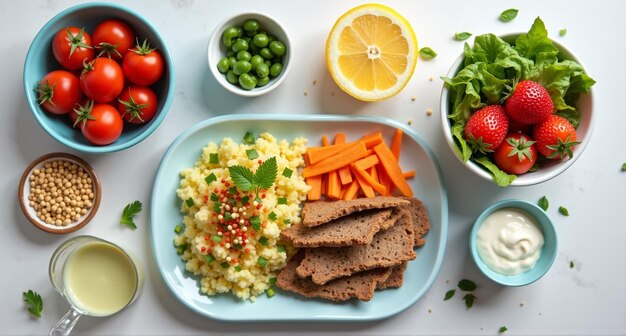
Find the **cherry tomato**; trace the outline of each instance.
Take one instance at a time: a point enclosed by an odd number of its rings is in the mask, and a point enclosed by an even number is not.
[[[39,104],[47,111],[54,114],[65,114],[71,112],[74,107],[79,103],[83,95],[80,86],[79,80],[73,73],[63,70],[55,70],[45,75],[43,79],[39,82],[37,91]]]
[[[95,104],[91,99],[88,103],[78,109],[78,122],[80,125],[83,136],[90,142],[96,145],[107,145],[112,143],[120,137],[123,129],[123,121],[117,109],[109,104]]]
[[[164,63],[163,58],[159,52],[154,49],[151,49],[146,39],[141,46],[138,43],[135,48],[130,50],[123,58],[122,65],[123,71],[129,81],[135,84],[143,86],[148,86],[158,81],[162,76],[164,69]]]
[[[98,58],[86,64],[80,79],[81,87],[85,95],[99,103],[104,103],[112,101],[119,96],[123,89],[124,83],[124,77],[121,68],[117,62],[107,58]]]
[[[135,39],[135,35],[131,28],[125,23],[119,20],[110,19],[104,21],[97,26],[93,32],[92,37],[94,46],[99,52],[98,57],[106,54],[108,57],[120,62],[124,56],[133,45]]]
[[[497,166],[504,171],[511,174],[522,174],[530,170],[537,160],[537,152],[535,142],[527,135],[520,133],[511,133],[505,137],[505,139],[499,147],[494,151],[494,159]]]
[[[124,90],[118,99],[118,109],[125,121],[136,124],[141,124],[147,122],[152,119],[157,109],[158,102],[156,94],[150,88],[142,86],[130,86]]]
[[[93,49],[91,36],[82,28],[71,26],[59,30],[54,37],[52,43],[52,49],[54,57],[61,66],[69,70],[73,70],[81,68],[83,66],[83,62],[88,62],[92,60],[95,54]]]

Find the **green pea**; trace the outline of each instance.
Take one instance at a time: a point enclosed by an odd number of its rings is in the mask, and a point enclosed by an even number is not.
[[[267,35],[265,34],[256,34],[253,38],[253,45],[254,45],[260,48],[266,47],[269,43],[269,40]]]
[[[274,63],[270,68],[269,74],[271,77],[275,77],[279,76],[282,71],[283,67],[281,63]]]
[[[228,58],[229,62],[229,65],[231,69],[235,64],[237,61],[236,57],[232,56]]]
[[[230,62],[228,58],[227,57],[223,57],[225,58],[220,59],[217,64],[217,67],[220,72],[221,73],[227,73],[230,67]]]
[[[250,62],[254,68],[258,63],[264,63],[264,59],[259,55],[255,55],[251,57]]]
[[[265,60],[264,63],[269,67],[271,67],[273,63],[272,62],[271,60]]]
[[[238,32],[238,33],[237,37],[241,38],[243,36],[244,32],[242,28],[238,26],[236,28]]]
[[[264,78],[259,77],[257,80],[257,87],[261,87],[267,85],[269,82],[270,81],[270,77],[268,76],[266,77],[262,77]]]
[[[247,61],[237,61],[233,67],[233,70],[234,74],[239,76],[247,73],[252,69],[252,65]]]
[[[269,34],[267,35],[268,37],[268,43],[270,43],[276,40],[277,40],[275,36],[273,35]]]
[[[270,68],[264,63],[259,63],[254,67],[257,77],[262,78],[268,77],[270,70]]]
[[[227,47],[231,47],[234,42],[234,41],[239,35],[239,31],[237,27],[230,27],[225,29],[222,36],[222,40],[225,46]]]
[[[248,32],[256,32],[260,27],[260,25],[258,21],[253,19],[248,19],[250,20],[246,20],[243,25],[243,29]]]
[[[262,48],[259,53],[263,58],[267,60],[271,60],[274,56],[274,55],[270,49],[266,47],[267,48]]]
[[[252,56],[249,51],[242,50],[237,53],[237,60],[240,61],[244,60],[245,61],[250,61]]]
[[[232,44],[232,49],[234,52],[238,52],[242,50],[247,51],[249,47],[249,45],[247,41],[245,39],[239,38]]]
[[[230,57],[235,56],[235,52],[232,51],[232,49],[228,49],[226,52],[225,56],[228,57]]]
[[[275,55],[280,57],[284,55],[286,51],[286,47],[285,47],[284,43],[283,43],[279,41],[272,41],[269,45],[270,50],[275,54]]]
[[[234,74],[233,70],[229,70],[226,74],[226,78],[228,82],[235,85],[239,83],[239,81],[238,76]]]
[[[255,88],[257,84],[257,79],[256,77],[246,73],[245,73],[240,76],[239,77],[239,83],[241,87],[247,90],[251,90]]]

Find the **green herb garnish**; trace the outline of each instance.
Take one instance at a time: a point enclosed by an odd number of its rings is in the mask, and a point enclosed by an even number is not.
[[[241,204],[244,205],[249,202],[249,196],[243,196],[241,199]]]
[[[438,55],[437,54],[434,50],[429,47],[424,47],[419,50],[419,55],[425,60],[429,60],[434,58]]]
[[[258,243],[264,246],[267,246],[268,242],[268,239],[265,237],[263,236],[258,239]]]
[[[226,269],[230,267],[228,266],[230,266],[228,262],[224,261],[226,262],[222,262],[220,265],[221,267]]]
[[[190,208],[194,206],[195,204],[194,200],[192,199],[194,198],[189,198],[185,200],[185,203],[188,208]]]
[[[562,206],[560,206],[558,210],[559,210],[559,213],[565,216],[569,216],[569,212],[568,209]]]
[[[236,249],[241,250],[243,249],[243,246],[240,244],[235,244],[233,245]]]
[[[209,163],[212,164],[219,164],[218,153],[210,153],[209,156]]]
[[[504,333],[509,329],[505,326],[503,326],[499,328],[498,333]]]
[[[458,41],[462,41],[467,39],[472,36],[472,34],[468,32],[458,32],[454,34],[454,39]]]
[[[268,214],[268,219],[273,220],[271,221],[275,221],[277,218],[277,216],[273,211]]]
[[[244,143],[250,145],[254,144],[255,142],[255,138],[252,132],[246,132],[243,138]]]
[[[213,211],[216,213],[220,213],[221,211],[221,203],[219,202],[215,202],[213,207]]]
[[[257,193],[262,189],[269,189],[273,184],[277,175],[277,167],[276,158],[272,157],[261,164],[257,169],[256,173],[252,173],[252,171],[246,167],[238,165],[239,166],[232,166],[228,168],[232,180],[239,190],[244,191],[253,191]]]
[[[250,219],[250,223],[252,228],[256,231],[260,231],[261,227],[261,220],[259,216],[251,216]]]
[[[208,185],[212,183],[212,182],[217,180],[217,178],[215,174],[213,173],[209,174],[205,179],[205,181]]]
[[[235,270],[236,272],[240,272],[242,270],[241,266],[237,265],[236,267],[235,265]]]
[[[228,221],[232,219],[232,214],[229,212],[225,212],[224,217],[225,220]]]
[[[574,266],[575,266],[573,261],[570,261],[569,266],[570,268],[574,268]]]
[[[561,36],[561,37],[566,35],[567,34],[567,30],[566,29],[562,29],[560,30],[559,31],[559,36]]]
[[[626,162],[622,164],[621,171],[626,171]]]
[[[252,159],[257,159],[259,156],[258,152],[254,149],[248,149],[250,150],[246,150],[246,154],[248,158],[249,159],[254,160]]]
[[[287,225],[291,224],[291,220],[289,219],[284,219],[283,222],[286,226]]]
[[[213,240],[211,241],[218,243],[222,241],[222,236],[218,235],[212,235],[211,239]]]
[[[210,254],[205,257],[205,262],[208,264],[212,263],[215,259],[215,257],[211,254]]]
[[[456,291],[455,289],[452,289],[446,292],[444,297],[444,301],[446,301],[450,299],[454,296]]]
[[[470,292],[475,290],[477,287],[477,285],[472,281],[467,279],[463,279],[459,281],[458,286],[461,290]]]
[[[542,196],[539,200],[538,205],[546,212],[549,207],[549,202],[546,196]]]
[[[502,12],[499,17],[500,21],[505,22],[509,22],[516,18],[518,14],[519,11],[520,10],[511,8],[512,9],[508,9]]]
[[[259,256],[257,260],[257,263],[258,265],[263,267],[267,265],[267,259],[266,259],[263,257]]]
[[[237,191],[237,187],[230,187],[228,190],[229,195],[234,195]]]
[[[43,309],[43,301],[41,295],[36,292],[32,290],[28,290],[27,292],[23,292],[23,301],[30,306],[28,310],[31,315],[39,318],[41,317],[41,313]]]
[[[279,197],[277,200],[277,204],[282,205],[280,204],[284,205],[287,204],[287,198],[283,197]]]
[[[219,200],[219,196],[217,194],[213,193],[212,193],[210,197],[210,200],[213,202],[218,202]]]
[[[276,283],[276,279],[277,281],[276,277],[272,277],[270,278],[269,279],[269,284],[270,286],[274,286]]]
[[[266,294],[268,298],[272,298],[276,293],[275,292],[272,288],[269,288],[266,292]]]
[[[179,234],[180,233],[182,232],[183,228],[181,225],[176,225],[174,229],[175,233]]]
[[[277,251],[280,252],[286,252],[286,249],[284,245],[277,245]]]
[[[472,307],[476,298],[472,293],[467,293],[463,298],[463,299],[465,302],[466,308],[468,309]]]
[[[293,171],[292,170],[288,168],[284,168],[282,175],[285,177],[290,178],[291,178],[291,177],[293,173]]]
[[[123,210],[122,216],[120,222],[121,225],[125,225],[134,231],[137,227],[133,219],[135,215],[142,211],[142,204],[139,200],[134,201],[134,202],[127,204]]]

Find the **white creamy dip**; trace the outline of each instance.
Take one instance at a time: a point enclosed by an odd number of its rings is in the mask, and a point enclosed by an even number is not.
[[[477,250],[481,258],[489,268],[498,273],[505,275],[516,275],[527,271],[533,268],[540,256],[544,241],[543,233],[535,219],[524,210],[513,208],[504,208],[495,211],[485,219],[479,228],[476,240]]]

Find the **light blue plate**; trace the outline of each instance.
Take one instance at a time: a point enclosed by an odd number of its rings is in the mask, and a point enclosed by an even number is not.
[[[429,289],[438,273],[444,256],[447,235],[448,215],[447,197],[440,169],[433,154],[424,140],[400,123],[385,118],[309,115],[233,115],[212,118],[197,124],[180,135],[172,144],[163,157],[154,182],[151,203],[151,236],[152,248],[156,264],[165,282],[176,298],[195,312],[214,319],[233,321],[285,321],[302,320],[361,321],[381,319],[400,313],[418,301]],[[231,295],[206,296],[199,293],[199,281],[185,271],[185,267],[173,247],[174,227],[182,221],[176,190],[180,182],[179,172],[184,168],[193,166],[201,153],[202,148],[210,141],[219,142],[226,136],[239,142],[247,130],[258,134],[263,131],[268,131],[278,138],[291,140],[299,135],[309,139],[311,145],[319,145],[321,134],[331,136],[338,132],[345,132],[349,141],[371,132],[382,131],[385,138],[390,141],[396,127],[403,128],[404,134],[400,163],[405,170],[416,169],[417,176],[409,181],[416,197],[420,198],[426,206],[431,223],[431,230],[426,237],[427,245],[417,250],[418,257],[409,263],[402,288],[378,291],[370,302],[351,301],[339,304],[321,300],[308,299],[301,296],[277,290],[277,295],[270,299],[263,295],[254,303],[238,301]]]

